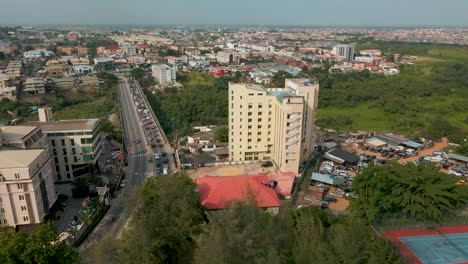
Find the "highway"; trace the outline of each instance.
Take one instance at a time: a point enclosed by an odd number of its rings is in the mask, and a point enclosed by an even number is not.
[[[99,240],[105,234],[110,234],[115,238],[119,238],[127,223],[129,218],[129,212],[124,211],[125,201],[136,186],[142,185],[147,177],[152,176],[157,176],[153,153],[158,152],[167,151],[167,163],[169,166],[169,171],[174,171],[175,162],[171,154],[173,151],[168,142],[163,131],[159,132],[164,137],[160,145],[152,148],[148,140],[148,136],[145,131],[142,119],[138,112],[134,102],[134,94],[132,94],[127,78],[119,78],[118,89],[120,108],[121,106],[121,120],[124,131],[124,144],[126,148],[128,165],[124,170],[126,175],[127,186],[119,191],[116,198],[110,199],[110,209],[98,225],[77,251],[86,255],[87,246],[93,241]],[[161,129],[154,114],[151,110],[151,118],[157,125],[157,130]],[[146,98],[142,98],[145,105],[148,109]],[[144,97],[140,87],[137,88],[141,91],[141,96]]]

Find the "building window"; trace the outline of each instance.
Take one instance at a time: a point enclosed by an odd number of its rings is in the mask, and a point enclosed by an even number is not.
[[[258,108],[262,108],[262,105],[258,105]]]
[[[57,156],[55,155],[57,155],[57,150],[55,149],[53,149],[53,155]]]
[[[62,179],[60,174],[58,173],[57,172],[57,177],[60,182],[61,180]]]
[[[248,107],[250,109],[253,107],[252,104],[249,104]]]
[[[92,138],[81,138],[81,144],[88,144],[92,143],[93,139],[92,141]]]
[[[27,211],[27,207],[25,206],[21,206],[21,211]]]
[[[262,122],[262,119],[260,118],[258,118],[258,122]]]
[[[63,155],[67,155],[67,152],[65,148],[62,149]]]
[[[3,213],[5,213],[5,209],[4,208],[0,208],[0,212]]]
[[[76,156],[72,157],[74,158],[74,162],[77,163],[78,161]]]
[[[258,125],[258,129],[261,129],[263,127],[260,125]]]
[[[56,157],[55,156],[54,160],[57,165],[58,162],[58,158]]]
[[[258,115],[262,115],[262,112],[258,112]]]
[[[14,173],[15,179],[19,179],[20,178],[20,174],[19,173],[15,173],[15,175]]]
[[[29,217],[28,216],[24,216],[23,218],[24,222],[29,222]]]
[[[252,112],[248,112],[248,115],[251,116],[252,114]]]
[[[23,189],[23,184],[17,184],[17,188],[19,189]]]
[[[23,195],[19,195],[19,199],[20,201],[24,201],[25,200],[25,196]]]
[[[248,142],[251,142],[251,139],[248,139]]]
[[[68,158],[66,157],[64,157],[64,162],[67,163],[68,163]]]
[[[74,139],[70,139],[70,143],[72,147],[73,145],[74,147],[75,143]]]
[[[61,145],[64,146],[65,146],[65,140],[63,138],[61,141]]]
[[[54,148],[56,146],[55,141],[56,140],[51,140],[51,144]]]
[[[253,127],[250,125],[249,124],[248,129],[251,129]]]
[[[7,224],[7,219],[3,219],[3,223],[6,224]]]
[[[71,178],[70,173],[66,173],[68,174],[66,175],[69,180]]]
[[[249,146],[246,148],[250,149],[253,147]]]
[[[76,154],[76,149],[74,148],[72,148],[72,154]]]
[[[252,122],[252,119],[250,118],[249,117],[248,122]]]

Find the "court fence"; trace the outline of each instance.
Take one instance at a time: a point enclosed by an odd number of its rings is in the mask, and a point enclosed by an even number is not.
[[[425,217],[406,214],[391,214],[383,215],[378,217],[373,221],[372,225],[375,230],[381,234],[388,231],[407,230],[430,229],[437,229],[442,227],[463,226],[468,225],[468,215],[460,213],[455,214],[451,214],[447,213],[439,220],[429,219]]]

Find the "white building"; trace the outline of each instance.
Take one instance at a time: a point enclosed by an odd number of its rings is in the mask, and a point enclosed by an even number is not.
[[[379,50],[361,50],[360,53],[361,55],[366,56],[381,56],[382,54],[383,53]]]
[[[1,100],[1,99],[6,98],[12,101],[16,101],[17,99],[17,94],[16,90],[17,90],[15,86],[11,87],[0,87],[0,102]]]
[[[45,142],[45,138],[39,126],[8,126],[6,127],[0,127],[0,226],[13,226],[35,224],[40,223],[49,212],[57,197],[53,180],[53,171],[52,162]]]
[[[343,44],[339,44],[341,45],[337,45],[332,49],[334,49],[336,53],[336,57],[341,58],[341,59],[350,61],[353,60],[354,56],[354,47],[353,45]]]
[[[135,46],[129,43],[126,43],[121,46],[122,48],[123,53],[128,56],[129,55],[135,55],[137,52]]]
[[[219,51],[216,55],[216,59],[218,63],[225,64],[229,64],[234,63],[238,61],[238,58],[236,52],[231,50],[222,50],[224,51]]]
[[[30,50],[32,51],[27,51],[23,53],[23,57],[27,59],[34,59],[46,57],[50,57],[54,56],[54,52],[45,50]]]
[[[158,64],[156,65],[152,65],[152,76],[157,80],[160,85],[165,85],[169,84],[177,82],[176,81],[176,73],[175,69],[167,65],[163,64]]]
[[[358,62],[363,62],[370,63],[374,61],[375,59],[374,57],[362,56],[356,56],[354,60]]]

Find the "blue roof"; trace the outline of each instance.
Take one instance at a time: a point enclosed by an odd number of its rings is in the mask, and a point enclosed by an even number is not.
[[[343,184],[344,180],[343,180],[339,178],[332,177],[331,175],[318,173],[313,172],[312,175],[311,179],[316,181],[332,185],[338,185]]]
[[[401,144],[408,146],[412,148],[418,148],[422,146],[422,144],[412,141],[406,141]]]

